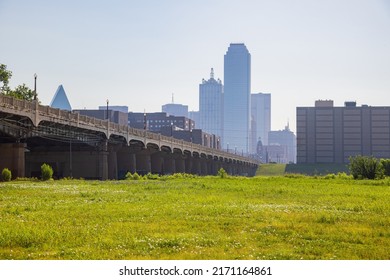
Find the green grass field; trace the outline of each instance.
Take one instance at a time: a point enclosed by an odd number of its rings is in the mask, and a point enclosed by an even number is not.
[[[281,177],[228,178],[224,179],[213,177],[160,180],[124,181],[87,181],[69,180],[42,182],[15,181],[7,183],[0,183],[0,259],[386,259],[390,259],[390,180],[372,181],[356,181],[349,179],[330,179],[293,176]]]

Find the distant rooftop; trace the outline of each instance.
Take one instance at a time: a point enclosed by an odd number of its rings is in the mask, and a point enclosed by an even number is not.
[[[64,89],[62,85],[60,85],[57,90],[50,104],[50,107],[57,108],[63,110],[72,111],[72,110],[71,106]]]

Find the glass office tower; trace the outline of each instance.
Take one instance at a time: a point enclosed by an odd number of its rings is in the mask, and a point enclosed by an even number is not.
[[[214,72],[212,67],[209,80],[202,80],[202,84],[199,85],[199,100],[200,128],[204,131],[222,137],[222,125],[223,95],[223,86],[221,80],[214,78]]]
[[[240,43],[238,44],[230,44],[227,52],[224,57],[224,89],[223,140],[223,147],[231,152],[248,154],[249,150],[250,124],[250,99],[251,77],[251,56],[244,44]]]
[[[271,129],[271,94],[267,93],[257,93],[255,94],[251,94],[251,110],[252,120],[251,143],[251,152],[252,154],[256,153],[258,141],[261,140],[263,145],[269,145],[268,138],[268,134]]]

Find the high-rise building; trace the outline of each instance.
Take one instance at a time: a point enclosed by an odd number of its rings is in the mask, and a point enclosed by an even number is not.
[[[379,158],[390,158],[390,107],[378,106],[378,107],[363,105],[358,107],[355,102],[346,102],[344,107],[334,107],[332,100],[320,100],[315,102],[315,107],[297,107],[297,163],[347,163],[350,156],[362,155],[373,156]]]
[[[199,111],[189,111],[189,119],[193,120],[195,123],[195,128],[200,129],[201,129],[200,124],[199,126],[200,122],[200,116]]]
[[[267,93],[257,93],[255,94],[251,94],[251,119],[252,123],[251,136],[251,153],[255,155],[257,148],[257,144],[260,139],[263,145],[268,145],[268,134],[271,129],[271,94]]]
[[[172,99],[172,103],[162,105],[162,112],[166,113],[172,116],[176,116],[179,117],[179,116],[188,118],[188,107],[187,105],[179,104],[174,104]]]
[[[64,89],[62,85],[59,85],[59,86],[51,102],[50,107],[57,108],[63,110],[72,111],[72,110],[71,106]]]
[[[224,86],[223,135],[222,139],[224,148],[237,150],[240,153],[249,153],[250,123],[250,100],[251,78],[251,56],[243,42],[238,44],[230,44],[227,52],[224,57]]]
[[[285,147],[285,152],[281,154],[276,153],[276,159],[268,155],[270,161],[281,163],[296,163],[296,138],[294,133],[290,129],[288,124],[284,130],[274,131],[269,131],[268,142],[269,142],[268,147],[275,146]]]
[[[223,123],[222,124],[223,108],[223,87],[222,83],[220,79],[216,80],[214,77],[214,73],[213,68],[211,68],[210,79],[208,80],[203,79],[201,84],[199,86],[199,110],[200,122],[199,127],[204,131],[216,135],[221,136]]]

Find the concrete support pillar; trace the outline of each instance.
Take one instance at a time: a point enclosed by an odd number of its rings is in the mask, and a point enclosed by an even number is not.
[[[201,175],[201,159],[198,157],[193,157],[192,160],[192,172],[191,172],[192,174]]]
[[[192,169],[193,161],[191,156],[189,155],[188,154],[185,160],[185,173],[192,174],[193,169],[192,171]]]
[[[166,174],[172,174],[176,173],[175,158],[174,160],[173,154],[168,154],[164,156],[164,168],[163,173]]]
[[[13,178],[20,177],[25,177],[25,149],[26,143],[4,143],[0,145],[0,173],[5,167],[11,170]]]
[[[214,160],[212,159],[208,159],[207,161],[208,175],[216,175],[217,172],[215,170]]]
[[[234,175],[233,171],[232,164],[231,162],[225,162],[224,164],[224,168],[226,172],[230,175]]]
[[[201,165],[201,175],[203,175],[203,176],[208,174],[207,161],[207,159],[202,158],[200,159]]]
[[[151,173],[156,174],[162,174],[164,165],[164,160],[161,152],[156,152],[151,155]]]
[[[108,154],[110,154],[106,151],[100,151],[98,155],[98,177],[102,180],[107,180],[108,178]]]
[[[216,173],[219,171],[222,166],[220,161],[219,160],[215,160],[214,163],[214,167],[216,171]]]
[[[175,160],[175,166],[176,170],[174,171],[177,173],[184,173],[186,172],[185,165],[185,161],[183,157],[182,156],[178,156]]]
[[[136,157],[134,153],[132,153],[130,147],[123,147],[117,152],[118,172],[119,179],[124,178],[127,172],[134,173],[136,172]]]
[[[137,168],[136,172],[141,175],[147,174],[147,173],[151,172],[151,158],[150,153],[146,150],[136,154],[136,168]]]
[[[108,154],[108,179],[117,180],[118,178],[118,165],[117,156],[117,152],[114,148],[110,148]]]

